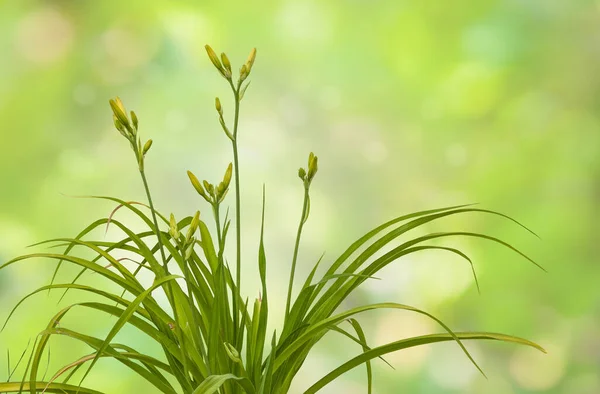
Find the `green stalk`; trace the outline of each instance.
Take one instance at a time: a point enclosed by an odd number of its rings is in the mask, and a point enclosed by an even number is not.
[[[233,148],[236,201],[236,241],[237,245],[236,258],[236,285],[239,297],[241,290],[241,232],[240,193],[239,170],[239,165],[237,143],[237,138],[239,115],[240,100],[239,97],[239,89],[242,82],[238,82],[237,87],[234,87],[232,80],[228,79],[234,95],[235,101],[235,109],[232,146]],[[233,300],[234,337],[237,337],[238,316],[237,299],[237,295]]]
[[[217,204],[213,204],[212,206],[216,224],[217,235],[218,239],[218,244],[220,248],[222,242],[222,238],[220,224],[220,220],[219,205]]]
[[[308,205],[309,193],[309,189],[305,184],[305,189],[303,206],[301,219],[298,228],[293,255],[292,266],[290,274],[289,284],[287,297],[285,318],[287,322],[287,320],[289,313],[294,278],[295,274],[295,270],[301,235],[304,223],[305,224]]]
[[[140,172],[146,194],[150,207],[154,225],[156,230],[157,238],[161,255],[163,261],[163,265],[165,270],[165,274],[168,275],[169,273],[167,266],[167,261],[162,241],[154,206],[148,184],[145,174],[144,170],[140,169]]]

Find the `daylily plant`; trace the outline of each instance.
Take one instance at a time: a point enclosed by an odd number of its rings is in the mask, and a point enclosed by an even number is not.
[[[443,251],[460,257],[470,264],[479,289],[472,261],[459,249],[426,243],[452,236],[474,237],[493,241],[511,249],[539,267],[534,261],[504,241],[481,233],[452,231],[420,235],[398,243],[390,250],[374,258],[384,248],[415,229],[439,219],[468,212],[497,215],[522,225],[501,213],[466,205],[421,211],[400,216],[373,229],[354,242],[337,258],[329,263],[324,273],[318,273],[321,257],[298,288],[296,270],[302,231],[310,213],[310,191],[318,169],[318,158],[310,152],[307,167],[297,170],[305,193],[291,262],[283,325],[276,331],[268,332],[269,300],[267,281],[267,256],[263,240],[264,230],[265,194],[263,189],[262,219],[257,261],[242,263],[239,159],[237,142],[240,107],[257,54],[254,48],[235,78],[229,59],[223,52],[219,57],[207,44],[206,49],[209,59],[230,87],[235,103],[232,122],[226,120],[220,98],[214,99],[220,126],[232,145],[232,162],[227,166],[222,181],[215,184],[200,180],[190,171],[186,172],[194,189],[210,207],[216,231],[211,233],[206,222],[211,217],[201,208],[192,215],[178,219],[172,214],[163,216],[154,206],[145,173],[144,161],[152,145],[151,138],[143,143],[139,133],[139,120],[134,110],[128,113],[119,97],[109,101],[115,128],[130,143],[147,198],[146,202],[133,202],[111,197],[93,197],[114,202],[116,209],[107,217],[96,220],[73,238],[58,238],[43,242],[64,247],[63,253],[40,252],[18,257],[1,265],[0,270],[29,259],[42,259],[58,262],[51,282],[24,297],[9,314],[5,327],[16,309],[25,299],[40,292],[54,290],[85,292],[99,295],[103,301],[73,303],[58,311],[36,338],[29,357],[20,357],[27,362],[21,381],[0,383],[0,392],[39,392],[96,394],[101,392],[85,386],[85,379],[101,357],[114,358],[155,387],[156,392],[168,394],[200,394],[215,393],[280,394],[287,393],[294,378],[316,344],[329,332],[342,335],[361,350],[355,357],[322,376],[317,376],[304,393],[315,393],[347,371],[361,365],[366,367],[366,393],[373,389],[371,361],[402,349],[452,340],[479,371],[483,373],[462,342],[468,340],[494,340],[525,345],[544,351],[539,345],[522,338],[489,332],[456,332],[430,313],[412,306],[391,302],[370,304],[340,311],[341,304],[362,284],[388,265],[405,256],[425,250]],[[402,311],[424,315],[439,325],[441,333],[405,338],[377,347],[370,347],[358,317],[364,311],[386,309],[393,313]],[[40,368],[50,340],[59,334],[89,345],[92,352],[59,369],[47,380],[40,379]],[[106,338],[97,338],[61,325],[61,321],[74,308],[91,309],[117,318]],[[159,359],[126,344],[114,342],[116,336],[125,325],[133,326],[158,344],[163,354]],[[222,208],[233,178],[235,188],[235,223],[236,255],[234,267],[230,267],[225,256],[225,247],[231,223],[227,213],[222,219]],[[243,268],[252,271],[258,268],[261,284],[258,297],[251,302],[240,292]],[[91,271],[109,280],[123,290],[120,294],[78,282],[85,271]],[[102,226],[118,228],[122,235],[118,241],[87,239],[91,231]],[[146,228],[138,233],[114,216],[119,208],[130,210]],[[71,283],[56,283],[63,262],[79,267],[81,271]],[[142,269],[150,272],[154,279],[152,285],[144,287],[137,276]],[[155,297],[159,292],[166,296],[168,308],[161,306]],[[77,257],[81,249],[92,253],[93,257]],[[123,251],[132,257],[122,258]]]

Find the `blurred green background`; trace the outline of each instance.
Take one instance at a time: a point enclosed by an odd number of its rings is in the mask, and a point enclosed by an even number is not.
[[[381,222],[411,211],[472,202],[513,216],[540,233],[541,241],[511,223],[494,217],[470,214],[429,225],[428,231],[470,230],[497,236],[521,248],[549,270],[547,275],[514,253],[484,241],[449,239],[444,244],[462,247],[474,259],[483,290],[478,296],[467,264],[447,254],[427,253],[399,261],[378,274],[383,279],[365,284],[353,302],[399,301],[429,310],[457,330],[502,332],[532,339],[548,349],[549,355],[504,344],[474,343],[467,344],[490,378],[481,377],[455,344],[441,344],[388,355],[395,372],[380,361],[374,362],[375,393],[549,393],[594,394],[600,393],[600,277],[599,255],[600,149],[600,2],[591,0],[321,1],[51,1],[3,0],[0,9],[0,263],[27,251],[25,245],[52,237],[72,236],[93,220],[107,215],[114,206],[106,202],[68,197],[74,195],[113,195],[129,200],[143,200],[143,192],[129,146],[114,129],[107,100],[117,95],[139,115],[142,136],[155,140],[145,164],[158,209],[181,217],[199,209],[208,211],[188,183],[185,171],[191,169],[202,179],[218,180],[230,160],[230,147],[217,122],[213,100],[220,95],[227,116],[233,112],[227,85],[208,61],[203,46],[209,42],[217,52],[226,51],[235,67],[243,62],[252,46],[259,51],[243,104],[240,134],[243,199],[244,294],[254,298],[258,290],[256,258],[262,182],[267,186],[267,248],[271,294],[284,295],[303,190],[296,173],[312,149],[319,157],[320,171],[312,187],[312,207],[300,254],[298,273],[302,279],[323,251],[328,264],[350,243]],[[59,307],[57,293],[28,300],[0,336],[0,355],[10,350],[12,364]],[[0,320],[26,292],[49,282],[54,262],[30,261],[0,272]],[[427,319],[400,312],[361,315],[371,345],[438,330]],[[361,351],[358,347],[330,334],[302,368],[291,392],[299,393],[330,370]],[[151,388],[115,361],[101,360],[86,383],[108,393],[153,392]],[[48,375],[90,350],[61,337],[53,341]],[[106,335],[114,319],[75,310],[65,324],[98,336]],[[362,366],[325,389],[323,393],[364,393],[366,380]],[[119,339],[140,347],[152,345],[133,330],[124,330]],[[0,378],[6,379],[7,359],[0,356]],[[90,274],[83,282],[101,284]],[[71,294],[69,301],[83,300],[83,295]],[[66,270],[62,279],[69,280],[74,272]],[[282,317],[275,313],[273,328]]]

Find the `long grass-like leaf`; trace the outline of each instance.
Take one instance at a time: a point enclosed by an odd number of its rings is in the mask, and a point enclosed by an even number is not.
[[[208,377],[194,390],[193,394],[212,394],[216,392],[223,384],[229,380],[232,380],[239,384],[244,389],[247,394],[254,394],[255,392],[253,387],[248,379],[236,376],[232,374],[224,374],[222,375],[212,375]]]
[[[446,341],[455,341],[454,336],[446,333],[442,334],[434,334],[405,339],[374,348],[348,361],[329,373],[310,387],[304,394],[313,394],[338,377],[351,369],[379,356],[399,350],[421,345],[429,344]],[[494,340],[519,344],[529,346],[546,353],[542,347],[530,341],[516,337],[502,334],[479,332],[467,333],[469,332],[459,332],[453,334],[461,340]]]

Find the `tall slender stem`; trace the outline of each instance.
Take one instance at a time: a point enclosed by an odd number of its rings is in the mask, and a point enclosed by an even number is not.
[[[301,235],[302,229],[304,224],[306,220],[306,213],[308,206],[309,192],[309,188],[305,186],[304,200],[301,219],[299,224],[296,238],[291,270],[290,275],[288,291],[286,305],[286,310],[285,317],[287,321],[289,313],[294,278],[295,274],[295,270]]]
[[[160,251],[163,262],[164,269],[166,274],[168,274],[167,261],[162,241],[154,206],[148,184],[144,171],[140,169],[140,172],[143,183],[149,204],[157,236]]]
[[[217,204],[213,204],[212,209],[213,207],[213,212],[215,219],[217,234],[218,239],[219,251],[221,251],[220,249],[222,241],[221,228],[220,218],[219,205]]]
[[[232,146],[233,148],[236,201],[236,239],[237,243],[236,266],[236,286],[239,296],[241,292],[241,217],[240,188],[239,165],[237,143],[237,138],[239,115],[240,100],[239,97],[239,89],[242,82],[238,82],[237,89],[230,78],[229,82],[234,94],[235,102],[235,109]],[[234,332],[237,336],[238,311],[237,304],[237,296],[231,301],[233,302]]]

